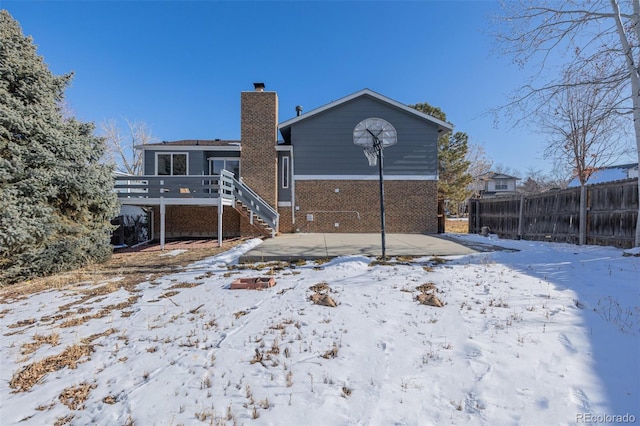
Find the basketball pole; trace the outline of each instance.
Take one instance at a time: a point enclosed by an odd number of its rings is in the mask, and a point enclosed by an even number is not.
[[[385,230],[385,218],[384,195],[384,186],[383,163],[383,159],[382,144],[380,140],[374,135],[374,142],[376,145],[378,159],[379,171],[379,183],[380,201],[381,223],[381,232],[382,254],[382,262],[386,261],[386,253]]]
[[[382,257],[383,263],[386,259],[385,222],[384,189],[383,158],[383,151],[384,145],[390,146],[397,142],[397,132],[393,125],[382,119],[378,118],[368,118],[358,123],[354,129],[354,144],[363,147],[370,166],[375,166],[374,160],[377,159],[379,170],[380,219],[381,223]],[[382,138],[378,137],[382,134]],[[370,134],[367,137],[366,133]]]

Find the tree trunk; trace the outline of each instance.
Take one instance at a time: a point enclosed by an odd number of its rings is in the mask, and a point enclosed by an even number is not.
[[[582,245],[586,244],[587,228],[587,188],[585,184],[581,182],[580,191],[579,214],[579,240],[578,244]]]
[[[638,71],[637,65],[627,38],[620,14],[618,0],[610,0],[615,17],[617,31],[623,48],[630,77],[632,93],[631,93],[633,113],[634,127],[636,140],[638,161],[640,164],[640,75]],[[636,0],[633,3],[633,11],[636,36],[640,37],[640,2]],[[640,247],[640,204],[637,218],[635,234],[635,246]],[[638,195],[640,201],[640,174],[639,176]]]

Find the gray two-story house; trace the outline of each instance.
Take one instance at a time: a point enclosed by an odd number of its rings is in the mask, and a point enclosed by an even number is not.
[[[354,129],[361,121],[373,118],[384,120],[392,125],[397,133],[397,144],[383,149],[384,161],[386,227],[388,232],[411,233],[437,233],[437,138],[453,129],[449,124],[367,89],[362,90],[278,124],[278,98],[275,92],[264,91],[264,84],[256,83],[254,91],[241,93],[241,136],[239,140],[184,140],[139,146],[144,152],[144,176],[118,178],[116,187],[122,203],[149,206],[154,210],[154,235],[160,239],[180,237],[226,237],[257,234],[274,235],[278,232],[380,232],[379,183],[378,167],[370,167],[362,147],[354,145]]]

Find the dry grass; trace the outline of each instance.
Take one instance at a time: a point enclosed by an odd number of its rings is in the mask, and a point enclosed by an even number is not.
[[[243,316],[248,314],[248,311],[237,311],[239,312],[235,312],[234,315],[235,319],[238,319]]]
[[[468,234],[468,221],[462,220],[455,220],[445,219],[445,232],[449,233],[464,234]]]
[[[325,292],[330,291],[329,285],[325,282],[321,282],[321,283],[316,284],[309,287],[310,290],[317,293]]]
[[[9,383],[10,388],[15,389],[15,392],[23,392],[28,391],[36,384],[43,379],[46,374],[59,370],[65,367],[75,369],[77,365],[82,357],[88,357],[94,350],[92,345],[73,345],[66,348],[62,353],[45,358],[43,360],[32,363],[26,366],[14,375]]]
[[[160,299],[167,298],[168,298],[172,297],[180,293],[179,291],[169,291],[165,293],[164,293],[157,297]]]
[[[56,333],[48,335],[43,335],[35,334],[33,337],[33,342],[23,344],[21,348],[21,354],[25,355],[30,354],[34,352],[43,345],[46,344],[53,346],[57,346],[59,343],[59,335]]]
[[[61,418],[58,418],[54,424],[54,426],[62,426],[68,424],[72,421],[75,416],[72,414],[71,414]]]
[[[333,344],[335,345],[331,349],[327,351],[323,354],[321,356],[326,359],[334,358],[337,357],[338,352],[338,348],[337,345]]]
[[[419,286],[416,287],[416,291],[417,290],[424,293],[429,292],[438,291],[437,288],[434,283],[430,282],[419,285]]]
[[[88,344],[101,337],[108,336],[117,332],[120,331],[114,328],[109,328],[111,329],[108,329],[103,332],[94,334],[82,339],[81,342],[84,344]]]
[[[32,327],[39,321],[61,321],[58,326],[64,328],[78,326],[92,319],[104,317],[115,311],[122,311],[124,317],[132,311],[123,311],[139,301],[138,284],[152,280],[156,277],[165,275],[179,268],[230,249],[243,241],[239,239],[225,243],[223,247],[194,248],[174,256],[161,256],[161,251],[140,251],[114,254],[108,262],[48,277],[39,278],[8,286],[0,287],[0,303],[11,303],[37,293],[52,290],[62,290],[80,295],[74,302],[59,307],[59,313],[44,318],[31,318],[7,325],[8,329],[17,329],[13,333],[23,332],[26,327]],[[95,350],[92,342],[100,337],[107,336],[119,331],[113,328],[80,340],[81,343],[65,347],[60,353],[38,360],[34,360],[15,372],[9,383],[9,387],[15,392],[27,392],[43,380],[50,373],[66,368],[75,369],[78,363],[85,362]],[[71,409],[80,409],[94,385],[85,383],[65,389],[59,396],[60,401]],[[58,346],[60,337],[54,333],[49,335],[35,334],[31,341],[21,345],[21,354],[26,355],[34,353],[43,345]],[[123,289],[132,294],[124,301],[97,309],[94,313],[86,304],[101,301],[106,295]],[[57,423],[63,424],[70,422],[73,416],[59,419]],[[178,292],[174,290],[162,295],[167,298]],[[192,287],[179,282],[175,288],[183,288]]]
[[[223,247],[193,248],[174,256],[159,256],[163,253],[159,251],[142,251],[115,253],[108,262],[101,264],[93,264],[80,269],[54,275],[47,277],[37,278],[8,286],[0,287],[0,303],[9,303],[13,301],[22,299],[32,294],[54,289],[72,289],[76,286],[81,285],[86,288],[81,291],[85,294],[84,298],[73,303],[75,305],[80,305],[92,298],[113,292],[121,288],[131,291],[141,282],[150,281],[156,277],[164,275],[178,268],[228,250],[244,241],[244,238],[224,242]],[[86,289],[87,284],[102,285],[97,287]],[[120,278],[116,282],[113,278]]]
[[[88,398],[90,391],[96,387],[96,385],[83,382],[77,386],[66,388],[62,392],[59,396],[59,400],[66,406],[72,410],[84,409],[84,403]]]
[[[337,305],[336,301],[327,294],[332,291],[328,284],[325,282],[321,282],[310,287],[309,289],[314,292],[309,298],[314,304],[326,306],[331,307],[336,307]]]
[[[14,324],[7,325],[8,328],[16,328],[28,326],[36,323],[36,319],[34,318],[28,318],[30,319],[21,320]]]
[[[112,396],[113,395],[109,395],[105,397],[104,397],[102,401],[103,403],[111,405],[115,404],[117,401],[116,397]]]
[[[178,283],[173,285],[168,288],[169,290],[176,289],[193,288],[203,284],[202,282],[190,283],[182,282],[184,283]]]
[[[136,303],[140,296],[136,295],[128,297],[127,301],[115,304],[109,305],[102,309],[98,312],[92,315],[88,315],[76,318],[66,321],[59,326],[62,328],[74,327],[84,323],[92,319],[102,318],[117,310],[122,310],[126,308],[131,306]]]

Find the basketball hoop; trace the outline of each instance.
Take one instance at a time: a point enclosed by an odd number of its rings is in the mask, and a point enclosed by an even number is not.
[[[362,147],[370,166],[375,166],[377,163],[378,151],[382,151],[386,147],[393,145],[397,143],[397,132],[393,125],[381,118],[368,118],[357,124],[353,133],[353,141],[355,145]]]
[[[358,123],[354,129],[353,136],[353,141],[355,145],[362,147],[370,166],[375,166],[379,159],[379,177],[380,199],[381,237],[382,241],[382,259],[386,261],[385,224],[384,192],[383,157],[383,149],[397,143],[397,132],[393,125],[386,121],[380,118],[369,118]]]
[[[377,148],[373,146],[369,146],[371,147],[363,147],[364,149],[364,153],[368,161],[369,165],[370,166],[374,166],[377,164],[377,160],[378,152]]]

